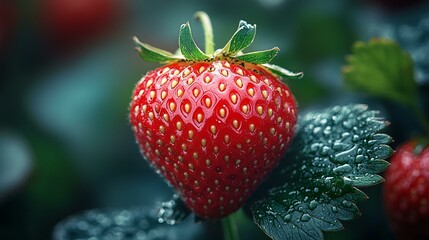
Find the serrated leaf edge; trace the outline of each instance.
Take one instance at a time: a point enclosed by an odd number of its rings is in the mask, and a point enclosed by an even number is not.
[[[386,144],[391,142],[391,137],[386,134],[379,132],[386,127],[388,122],[384,121],[380,118],[376,117],[377,111],[367,110],[368,107],[367,105],[361,104],[357,104],[352,107],[359,113],[357,114],[362,114],[363,112],[368,111],[367,116],[371,122],[376,123],[381,123],[381,126],[377,127],[373,129],[375,131],[371,135],[381,134],[382,138],[378,138],[385,140],[381,142],[379,146],[383,146],[387,147],[391,149],[390,146],[386,145]],[[357,187],[365,187],[372,186],[381,182],[385,180],[381,176],[375,173],[376,174],[370,174],[375,177],[374,181],[370,183],[365,182],[364,184],[360,184],[355,182],[351,180],[352,185],[352,189],[354,190],[353,194],[358,198],[351,201],[352,205],[357,212],[358,216],[360,213],[356,203],[364,200],[368,198],[366,194]],[[254,221],[270,238],[275,239],[271,236],[270,236],[261,224],[257,220],[254,213],[253,218]],[[304,116],[308,121],[315,117],[312,115],[322,114],[328,110],[326,110],[319,113],[309,113]],[[265,199],[261,199],[253,204],[252,208],[257,204],[264,204],[261,202]],[[388,162],[383,159],[375,159],[378,161],[383,161]],[[383,155],[383,158],[388,158],[388,155]],[[336,216],[337,219],[344,221],[345,220],[341,219]],[[275,199],[270,199],[273,201],[278,201]],[[378,171],[380,172],[386,169],[385,169]],[[333,110],[335,108],[329,108]],[[321,232],[326,231],[325,229]],[[387,168],[388,164],[387,163],[386,168]],[[344,219],[349,220],[351,219]],[[317,229],[321,230],[320,228]]]

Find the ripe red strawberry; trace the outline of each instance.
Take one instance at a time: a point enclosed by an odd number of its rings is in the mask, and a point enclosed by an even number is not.
[[[216,52],[202,53],[196,46],[191,36],[189,24],[181,26],[179,45],[184,59],[140,42],[135,38],[140,54],[147,60],[167,62],[167,64],[146,74],[136,85],[130,106],[130,120],[138,144],[143,155],[149,162],[177,191],[187,207],[203,218],[220,218],[237,210],[283,156],[293,136],[297,115],[296,103],[288,87],[270,72],[270,68],[277,73],[289,76],[298,76],[276,66],[256,63],[255,57],[272,59],[277,52],[277,48],[259,52],[236,55],[253,41],[255,27],[242,21],[239,28],[225,48]],[[250,55],[253,62],[246,61]]]
[[[422,148],[418,146],[417,141],[409,141],[398,148],[396,152],[391,158],[391,165],[388,169],[385,176],[386,181],[384,187],[384,200],[387,213],[392,227],[397,235],[398,239],[429,239],[429,146]]]

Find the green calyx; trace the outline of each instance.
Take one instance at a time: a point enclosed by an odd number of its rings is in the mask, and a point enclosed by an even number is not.
[[[413,155],[418,155],[422,153],[422,152],[425,148],[429,147],[429,137],[427,136],[423,137],[420,137],[416,139],[416,144],[413,153],[415,154]]]
[[[191,28],[189,22],[180,26],[179,37],[179,47],[180,53],[174,54],[139,41],[138,37],[132,37],[136,45],[136,49],[144,60],[151,62],[166,63],[170,63],[180,61],[211,61],[224,59],[228,59],[260,65],[277,76],[288,78],[302,78],[303,72],[295,73],[291,72],[281,67],[268,63],[280,52],[278,47],[266,50],[244,53],[242,51],[251,45],[255,37],[256,31],[256,25],[249,24],[244,21],[240,21],[237,29],[231,38],[222,49],[214,50],[213,33],[211,23],[207,14],[200,11],[195,14],[196,19],[202,22],[205,38],[205,52],[202,51],[196,44],[193,38]]]

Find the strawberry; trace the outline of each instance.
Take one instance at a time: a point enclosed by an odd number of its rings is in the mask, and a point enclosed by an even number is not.
[[[288,86],[280,81],[281,76],[296,77],[303,74],[293,74],[277,66],[265,63],[276,55],[278,48],[263,51],[244,54],[240,51],[253,42],[255,26],[241,21],[238,29],[224,48],[214,52],[211,45],[211,26],[207,15],[201,12],[197,14],[201,18],[206,36],[206,54],[199,50],[192,38],[189,23],[182,25],[179,35],[179,45],[182,55],[175,55],[143,43],[134,37],[140,55],[146,60],[163,62],[165,65],[147,73],[137,84],[132,95],[129,118],[138,144],[143,156],[176,190],[186,206],[202,218],[221,218],[239,209],[263,179],[278,163],[283,156],[294,134],[294,130],[297,119],[297,109],[295,100]]]
[[[429,239],[429,146],[424,146],[415,141],[409,141],[399,147],[395,153],[391,158],[391,165],[386,172],[385,178],[386,180],[384,187],[384,197],[385,207],[392,227],[399,239]]]

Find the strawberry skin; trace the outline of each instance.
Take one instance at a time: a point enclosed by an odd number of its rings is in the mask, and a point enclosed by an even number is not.
[[[294,129],[297,119],[296,102],[288,87],[272,74],[261,67],[253,64],[225,59],[206,61],[180,61],[171,63],[150,72],[137,83],[130,106],[130,121],[141,152],[145,158],[176,190],[187,206],[199,216],[203,218],[220,218],[238,210],[263,179],[278,163],[283,156],[294,134]]]
[[[392,227],[399,239],[429,239],[429,148],[427,145],[423,150],[416,154],[415,152],[417,141],[409,141],[398,148],[396,152],[391,158],[391,165],[388,169],[385,176],[384,197],[385,207]]]

